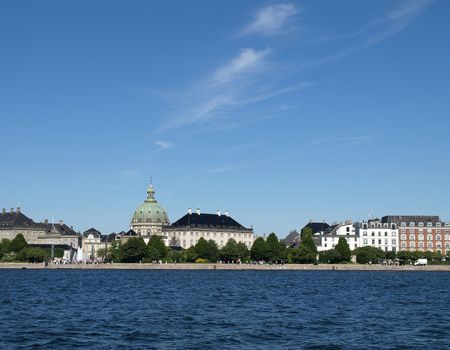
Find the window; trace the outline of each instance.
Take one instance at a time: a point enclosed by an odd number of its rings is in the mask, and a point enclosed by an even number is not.
[[[415,227],[415,223],[414,222],[410,222],[409,226],[411,227]]]
[[[372,236],[375,236],[375,232],[372,231]]]
[[[392,237],[395,237],[396,236],[396,232],[394,231],[392,231],[391,234]]]
[[[427,240],[430,241],[432,241],[433,238],[431,234],[428,234],[427,236]]]
[[[433,226],[431,222],[428,222],[427,225],[427,227],[432,227]]]
[[[392,239],[391,241],[392,245],[396,245],[396,239]]]
[[[448,248],[446,249],[450,248],[450,243],[448,242],[445,243],[445,248]]]
[[[446,241],[450,240],[450,235],[448,234],[445,235],[445,239]]]
[[[419,222],[418,225],[419,227],[423,227],[424,226],[423,222]]]
[[[388,232],[386,230],[385,235],[386,236],[388,236]]]
[[[401,247],[406,248],[407,244],[406,246],[406,242],[401,242]]]
[[[441,236],[440,234],[439,234],[435,236],[435,240],[440,241],[442,237]]]
[[[409,246],[411,247],[409,248],[415,248],[415,242],[410,242]]]
[[[437,224],[436,222],[436,227],[441,227],[441,223],[439,221]]]
[[[380,238],[378,241],[379,246],[380,245],[382,244],[382,240]]]
[[[406,234],[402,234],[401,236],[401,240],[406,240]]]
[[[367,231],[364,231],[363,234],[363,236],[367,236]]]
[[[372,239],[372,244],[375,244],[375,239]]]
[[[436,248],[439,248],[437,249],[442,248],[442,243],[441,242],[437,242],[436,244]]]
[[[427,242],[427,246],[428,248],[432,248],[433,246],[433,242]]]
[[[402,227],[407,225],[406,224],[405,222],[401,222],[401,225]]]
[[[381,236],[381,232],[379,230],[378,234],[379,238]]]
[[[410,234],[409,236],[409,240],[415,240],[415,235],[414,234]]]
[[[367,244],[367,238],[366,238],[364,239],[363,240],[363,244]]]
[[[425,240],[424,239],[424,235],[423,234],[419,234],[418,236],[418,240],[421,241]]]
[[[418,245],[419,248],[424,248],[424,242],[419,242]]]

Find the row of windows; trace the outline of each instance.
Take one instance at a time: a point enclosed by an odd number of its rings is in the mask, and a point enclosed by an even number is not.
[[[208,232],[204,233],[200,232],[188,232],[185,231],[181,232],[171,232],[167,233],[170,238],[170,236],[175,237],[181,236],[206,237],[216,237],[229,238],[233,237],[244,238],[251,238],[252,234],[242,233],[226,233],[220,232],[222,233],[212,232],[213,233]]]
[[[384,224],[380,223],[373,223],[367,224],[369,223],[363,223],[362,226],[363,229],[367,229],[370,225],[370,228],[389,228],[389,224],[385,223]],[[396,224],[392,223],[394,224],[391,224],[391,229],[396,229]]]
[[[428,227],[434,227],[432,226],[441,227],[443,224],[445,227],[449,227],[450,225],[450,223],[442,223],[438,222],[433,225],[433,223],[431,222],[427,222],[426,225]],[[410,222],[409,225],[410,227],[414,227],[416,226],[416,223],[414,222]],[[417,225],[419,227],[423,227],[425,226],[423,222],[419,222]],[[407,226],[407,223],[405,222],[401,222],[401,226],[403,227]]]
[[[425,236],[423,234],[419,234],[418,236],[417,234],[417,240],[421,241],[425,239],[424,238]],[[440,234],[436,234],[434,240],[438,241],[442,240],[442,236]],[[409,235],[409,240],[416,240],[416,235],[412,234]],[[433,235],[429,234],[426,237],[427,237],[427,241],[432,241],[433,239]],[[405,240],[407,239],[407,235],[405,234],[401,234],[401,240]],[[445,241],[450,241],[450,235],[446,234],[448,235],[445,235]]]
[[[392,237],[396,237],[396,235],[397,235],[395,231],[392,231],[391,234]],[[363,236],[367,236],[368,235],[367,231],[363,231]],[[373,230],[371,233],[371,236],[375,236],[375,232]],[[382,236],[382,232],[380,231],[378,231],[378,236]],[[386,230],[384,233],[384,236],[388,236],[388,232]]]
[[[425,246],[424,242],[418,242],[417,247],[420,248],[424,248]],[[427,242],[426,247],[429,248],[433,248],[434,246],[433,242]],[[415,242],[409,242],[409,247],[411,248],[415,248],[416,246]],[[442,248],[442,244],[441,242],[437,242],[435,245],[436,248]],[[401,247],[405,248],[406,246],[407,248],[407,243],[405,242],[401,242]],[[450,248],[450,242],[446,242],[445,244],[445,248]]]
[[[409,228],[411,229],[402,228],[401,231],[401,233],[406,233],[407,231],[411,233],[417,232],[422,233],[424,232],[424,229],[415,229]],[[426,229],[426,232],[429,233],[433,233],[433,229]],[[441,233],[441,231],[440,229],[436,229],[435,232],[437,233]],[[446,233],[450,233],[450,230],[447,229],[443,231]]]
[[[382,239],[378,239],[378,243],[376,243],[376,239],[372,239],[371,242],[371,244],[376,245],[374,244],[382,245]],[[396,239],[391,239],[391,243],[393,246],[396,245]],[[386,237],[384,240],[384,245],[388,245],[389,243],[389,241]],[[368,239],[364,238],[366,239],[363,239],[363,244],[368,244]]]

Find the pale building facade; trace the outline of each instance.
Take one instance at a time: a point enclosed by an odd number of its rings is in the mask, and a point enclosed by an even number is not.
[[[187,214],[169,226],[163,228],[163,234],[166,238],[166,245],[171,246],[179,246],[185,249],[195,246],[200,238],[214,241],[220,249],[227,243],[229,239],[233,239],[238,243],[243,243],[250,249],[255,239],[255,236],[252,228],[246,228],[230,217],[228,211],[223,214],[219,211],[215,214],[202,214],[198,208],[195,213],[189,209]]]
[[[343,237],[345,238],[349,246],[350,250],[355,250],[358,246],[358,238],[356,234],[356,229],[354,224],[350,221],[346,221],[346,222],[338,224],[334,224],[330,226],[325,232],[317,234],[313,238],[316,244],[318,252],[323,251],[334,249],[338,243],[340,238]]]
[[[399,250],[404,251],[438,252],[444,255],[450,251],[450,223],[441,221],[440,216],[420,216],[408,215],[406,216],[386,216],[382,218],[382,221],[389,224],[394,223],[398,226],[399,234],[399,239],[400,245]]]
[[[45,247],[60,247],[64,249],[65,253],[64,258],[71,260],[81,244],[80,236],[72,228],[68,226],[61,220],[57,223],[50,223],[46,220],[40,223],[35,222],[22,213],[20,208],[16,208],[16,212],[12,207],[10,211],[3,209],[0,215],[0,239],[6,239],[13,240],[18,234],[22,234],[28,244],[31,245]]]
[[[378,219],[373,219],[366,222],[358,223],[356,225],[357,234],[358,238],[358,246],[361,247],[369,246],[377,248],[387,252],[388,251],[397,252],[399,248],[399,235],[398,228],[396,223],[392,223],[382,222]]]
[[[137,235],[143,237],[147,242],[152,235],[162,235],[162,227],[170,224],[166,210],[160,205],[158,203],[154,195],[155,191],[151,183],[147,190],[147,197],[143,203],[134,212],[130,225],[130,229],[136,232]]]

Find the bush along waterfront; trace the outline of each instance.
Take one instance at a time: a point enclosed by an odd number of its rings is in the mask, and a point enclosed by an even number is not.
[[[29,246],[22,234],[18,234],[13,240],[6,239],[2,239],[0,243],[0,262],[29,262],[34,263],[41,262],[45,261],[49,259],[51,255],[50,249],[41,249],[43,248]],[[60,248],[54,248],[54,257],[63,257],[64,251]]]

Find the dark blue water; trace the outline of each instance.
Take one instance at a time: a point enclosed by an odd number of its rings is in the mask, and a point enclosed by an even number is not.
[[[134,271],[0,270],[0,349],[300,349],[450,349],[450,273],[299,271]]]

